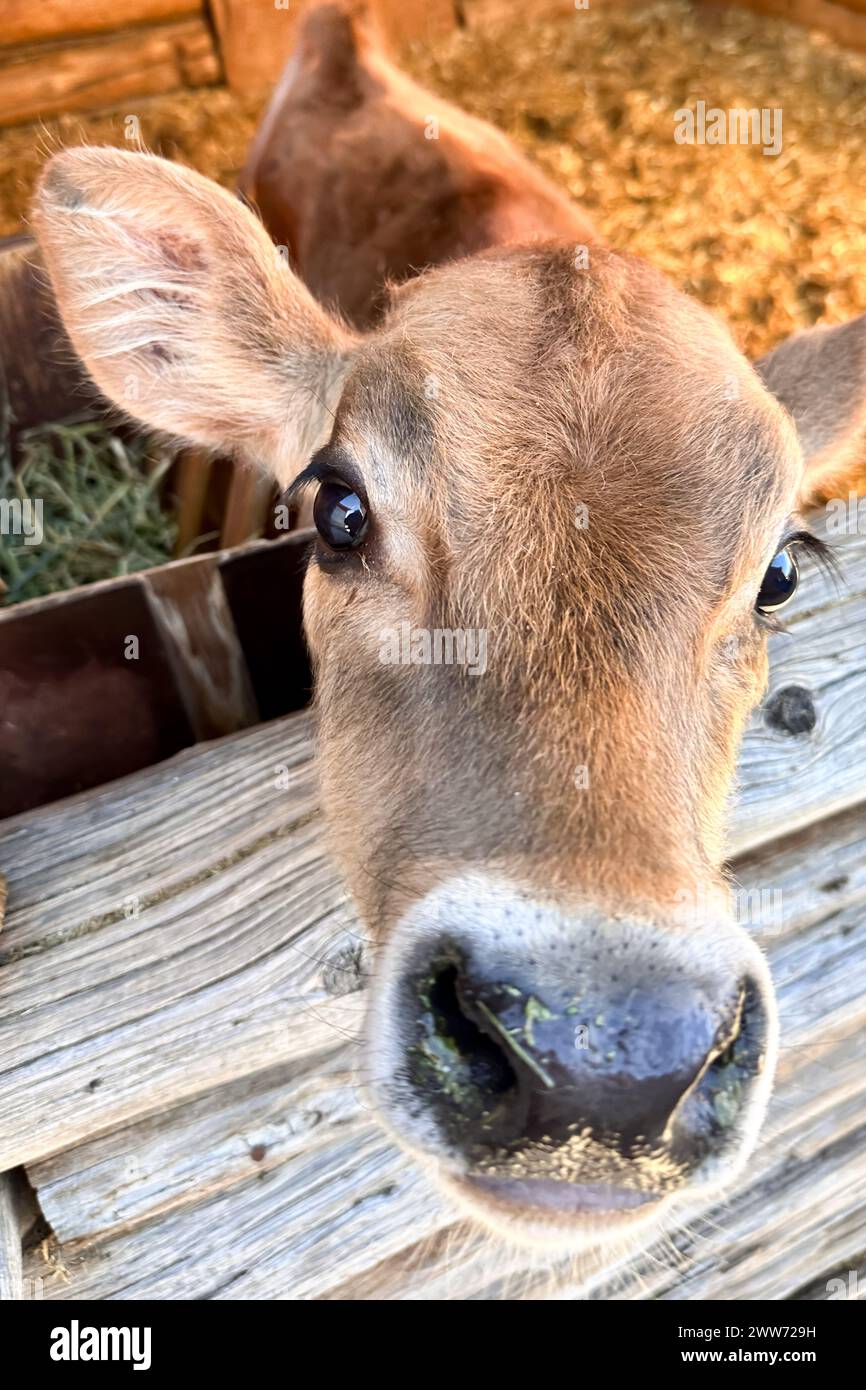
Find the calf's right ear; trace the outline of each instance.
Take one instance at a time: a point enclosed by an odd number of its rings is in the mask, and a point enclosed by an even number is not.
[[[787,408],[794,419],[806,463],[800,501],[803,507],[829,498],[866,491],[866,313],[841,326],[818,327],[791,337],[754,365],[770,390]]]
[[[101,391],[129,415],[148,426],[203,445],[235,451],[267,467],[285,484],[325,439],[355,339],[318,304],[286,264],[253,214],[229,193],[193,171],[147,154],[83,147],[55,155],[44,171],[36,195],[34,223],[62,317],[76,351]]]

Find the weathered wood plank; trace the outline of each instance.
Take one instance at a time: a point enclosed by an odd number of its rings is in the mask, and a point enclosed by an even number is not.
[[[18,50],[4,49],[0,58],[0,126],[23,123],[65,112],[92,110],[181,87],[206,85],[220,80],[220,64],[206,20],[193,18],[106,36],[96,36],[68,46],[40,45]]]
[[[29,1167],[44,1213],[65,1244],[62,1257],[72,1280],[46,1288],[48,1297],[208,1297],[374,1298],[543,1296],[699,1298],[789,1296],[822,1269],[831,1271],[866,1247],[866,1077],[862,1065],[862,1031],[866,1022],[866,813],[863,807],[739,862],[737,879],[756,902],[761,890],[773,889],[782,910],[755,923],[755,934],[768,952],[780,997],[784,1041],[777,1092],[764,1139],[737,1198],[694,1223],[694,1235],[676,1237],[676,1260],[664,1242],[635,1265],[624,1256],[608,1266],[559,1264],[501,1249],[460,1223],[411,1165],[383,1140],[380,1148],[354,1079],[355,1054],[352,1047],[240,1082]],[[358,1155],[375,1153],[387,1180],[358,1204],[352,1173]],[[195,1229],[210,1233],[208,1248],[190,1256]],[[287,1169],[258,1191],[259,1173]],[[330,1257],[339,1240],[340,1260]]]
[[[23,1296],[22,1271],[22,1242],[17,1195],[12,1173],[0,1173],[0,1302],[20,1300]]]
[[[203,12],[203,0],[41,0],[35,5],[32,0],[3,0],[0,47],[119,29],[127,25],[151,23]]]
[[[15,1166],[233,1077],[331,1045],[353,1015],[353,1003],[331,995],[322,970],[345,931],[342,894],[317,842],[315,788],[308,720],[302,717],[259,728],[236,764],[231,741],[192,749],[193,761],[159,766],[113,787],[4,824],[0,833],[0,863],[8,873],[10,892],[6,929],[0,949],[0,1167]]]
[[[273,1069],[253,1083],[249,1097],[238,1084],[143,1125],[139,1124],[40,1165],[40,1200],[62,1230],[81,1222],[95,1229],[105,1217],[106,1201],[129,1226],[120,1241],[81,1240],[63,1247],[62,1261],[71,1278],[45,1288],[45,1297],[74,1297],[74,1290],[89,1289],[88,1297],[249,1298],[269,1297],[277,1281],[285,1296],[308,1297],[333,1280],[335,1268],[349,1275],[368,1266],[371,1248],[385,1254],[404,1246],[408,1225],[418,1235],[447,1219],[441,1202],[428,1194],[422,1175],[392,1146],[358,1100],[352,1057],[342,1053],[308,1062],[302,1070]],[[292,1277],[286,1282],[283,1267],[291,1250]],[[155,1202],[161,1219],[141,1224],[144,1212],[152,1217]],[[38,1254],[27,1267],[32,1275],[41,1270]]]
[[[41,1208],[58,1239],[64,1242],[97,1236],[108,1227],[123,1228],[214,1195],[299,1155],[307,1155],[368,1125],[359,1103],[351,1053],[341,1048],[337,1053],[317,1054],[300,1064],[284,1064],[239,1080],[31,1166],[30,1172],[37,1184]]]

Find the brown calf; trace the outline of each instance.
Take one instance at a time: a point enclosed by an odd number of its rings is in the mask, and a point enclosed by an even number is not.
[[[361,323],[371,316],[382,272],[442,261],[391,292],[381,324],[361,334],[324,309],[284,261],[251,211],[195,173],[144,155],[72,149],[49,162],[38,195],[35,221],[68,332],[99,387],[138,420],[186,439],[237,451],[287,484],[315,487],[318,534],[306,584],[306,626],[316,663],[323,794],[331,845],[376,945],[365,1065],[371,1094],[383,1121],[473,1213],[515,1237],[585,1247],[623,1232],[649,1231],[733,1179],[754,1145],[773,1078],[777,1022],[764,959],[732,916],[722,869],[725,809],[742,728],[766,681],[765,625],[794,587],[801,499],[855,455],[863,409],[864,322],[795,340],[760,366],[771,393],[712,316],[642,263],[585,242],[584,225],[484,127],[442,108],[440,142],[425,140],[419,122],[435,105],[370,55],[356,57],[346,26],[332,17],[314,21],[259,144],[250,183],[313,286]],[[451,209],[426,247],[411,206],[427,167]],[[492,191],[486,201],[462,195],[475,175]],[[555,239],[513,241],[545,223]],[[399,147],[394,198],[386,142]],[[341,212],[327,222],[329,187]]]
[[[256,204],[274,241],[287,247],[295,268],[310,290],[358,328],[367,328],[387,309],[387,288],[424,268],[495,245],[544,236],[587,242],[593,234],[589,219],[516,151],[502,133],[424,91],[390,63],[379,46],[334,5],[311,11],[253,142],[240,182],[241,190]]]

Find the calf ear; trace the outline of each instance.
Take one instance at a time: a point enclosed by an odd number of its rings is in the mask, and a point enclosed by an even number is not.
[[[37,191],[34,222],[62,317],[77,352],[104,395],[143,424],[207,446],[234,449],[266,465],[285,483],[324,438],[353,339],[320,307],[280,257],[259,222],[235,197],[195,172],[150,155],[86,146],[56,155],[46,167]]]
[[[802,505],[864,489],[866,482],[866,313],[840,327],[819,327],[792,337],[755,364],[758,371],[773,394],[787,407],[796,425],[806,463],[802,499]]]

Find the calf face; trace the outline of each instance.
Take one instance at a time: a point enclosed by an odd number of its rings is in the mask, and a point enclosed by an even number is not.
[[[369,1088],[384,1122],[473,1212],[515,1235],[578,1246],[649,1226],[730,1179],[748,1157],[767,1101],[777,1044],[773,994],[761,954],[730,914],[722,871],[724,814],[740,734],[766,680],[765,626],[797,581],[793,548],[805,463],[792,420],[713,319],[646,266],[606,251],[559,242],[495,249],[426,273],[397,291],[381,327],[360,338],[326,315],[281,261],[250,212],[203,178],[148,156],[84,149],[55,157],[43,177],[35,219],[71,340],[101,389],[141,421],[201,443],[233,447],[297,488],[313,487],[319,537],[306,582],[305,621],[316,664],[323,793],[330,843],[376,945],[365,1062]],[[862,375],[837,396],[838,428],[819,431],[823,460],[860,409]],[[781,358],[762,369],[782,395],[789,375]]]

